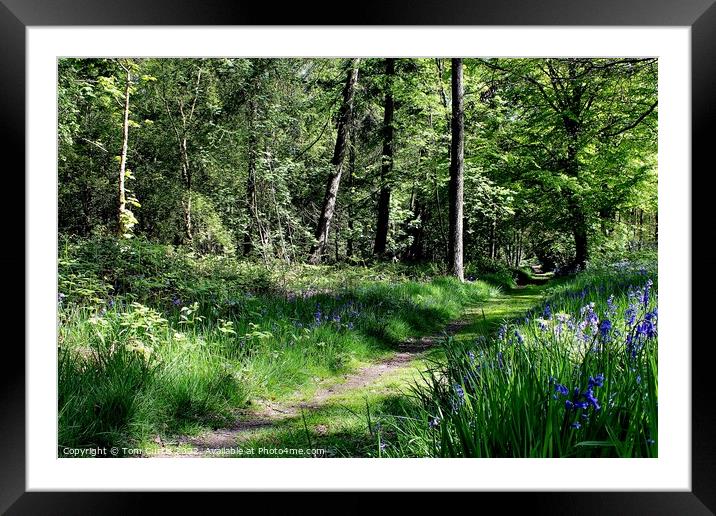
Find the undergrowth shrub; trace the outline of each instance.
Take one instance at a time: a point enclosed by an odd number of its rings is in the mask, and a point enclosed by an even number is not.
[[[465,277],[470,280],[482,280],[493,284],[505,289],[514,288],[517,284],[516,280],[518,273],[516,269],[507,265],[502,261],[485,257],[477,259],[474,259],[465,264]]]

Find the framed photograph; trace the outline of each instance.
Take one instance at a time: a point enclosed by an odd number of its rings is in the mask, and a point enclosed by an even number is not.
[[[709,514],[716,510],[713,398],[705,346],[692,345],[704,303],[697,303],[691,277],[711,264],[692,251],[697,207],[708,206],[706,184],[693,188],[694,168],[705,168],[707,143],[713,133],[716,9],[710,0],[655,5],[637,0],[579,3],[550,0],[536,9],[528,2],[365,5],[347,21],[303,9],[220,2],[101,2],[0,0],[3,146],[25,172],[12,192],[25,190],[26,225],[6,223],[24,245],[25,297],[25,346],[4,374],[0,508],[10,514],[125,513],[150,491],[465,491],[494,496],[506,507],[526,503],[539,512]]]

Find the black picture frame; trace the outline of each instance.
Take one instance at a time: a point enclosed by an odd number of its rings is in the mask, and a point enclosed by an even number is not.
[[[708,252],[694,252],[695,236],[711,236],[708,213],[712,164],[709,146],[713,146],[716,111],[716,0],[511,0],[493,1],[447,0],[437,3],[426,0],[379,2],[368,0],[356,3],[348,11],[338,4],[321,6],[298,2],[282,4],[218,0],[0,0],[0,156],[18,158],[13,170],[24,170],[25,124],[25,31],[28,26],[99,25],[411,25],[686,26],[691,28],[692,118],[692,279],[695,273],[713,270],[714,260]],[[693,334],[691,341],[680,344],[692,347],[692,492],[479,493],[480,503],[495,502],[507,513],[528,503],[531,513],[570,514],[713,514],[716,509],[716,448],[713,437],[716,433],[712,363],[708,358],[711,341]],[[25,492],[25,358],[21,347],[11,359],[8,351],[3,351],[0,399],[0,511],[10,514],[124,514],[143,506],[158,495],[143,493],[91,493]],[[18,270],[31,274],[25,265],[25,225],[17,223],[17,213],[24,213],[24,206],[18,206],[3,227],[4,234],[17,242],[12,253],[6,251],[0,259],[4,271],[19,280]],[[24,174],[6,172],[3,176],[3,190],[22,205],[24,201]],[[691,324],[692,331],[709,324],[710,305],[698,302],[697,291],[692,288],[692,322],[705,321],[704,325]],[[24,304],[15,296],[0,296],[3,313],[8,314]],[[184,494],[175,493],[162,499],[165,509],[179,503],[185,510],[190,507]],[[351,506],[354,494],[339,498],[341,507]],[[18,348],[16,339],[4,338],[5,348]],[[293,494],[292,504],[303,505],[303,495]],[[331,507],[330,497],[320,506]],[[240,492],[244,504],[248,494]],[[11,200],[4,200],[6,211]]]

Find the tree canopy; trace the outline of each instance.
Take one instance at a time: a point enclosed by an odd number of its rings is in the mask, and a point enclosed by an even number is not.
[[[451,222],[450,176],[454,118],[450,60],[441,58],[291,59],[61,59],[58,66],[59,232],[80,235],[118,232],[126,238],[141,235],[158,242],[188,246],[198,253],[238,254],[264,261],[333,261],[379,259],[449,262]],[[580,268],[596,252],[655,244],[657,236],[657,61],[649,58],[510,59],[464,58],[462,62],[464,147],[462,218],[465,261],[498,260],[515,267],[531,260],[549,267]],[[330,217],[326,220],[326,203],[333,197]]]

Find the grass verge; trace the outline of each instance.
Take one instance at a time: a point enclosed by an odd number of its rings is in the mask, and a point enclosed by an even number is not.
[[[276,283],[277,272],[269,270],[260,282],[245,273],[253,267],[230,260],[199,259],[148,243],[107,242],[65,247],[60,263],[58,367],[59,385],[59,448],[135,445],[159,435],[196,432],[205,427],[217,427],[230,422],[250,398],[282,398],[310,388],[315,382],[350,371],[360,364],[390,355],[398,344],[411,337],[433,333],[461,314],[466,306],[487,298],[494,289],[482,282],[460,283],[451,278],[413,279],[387,267],[362,268],[362,275],[355,270],[336,267],[300,268],[300,275]],[[330,276],[333,289],[324,280]]]

